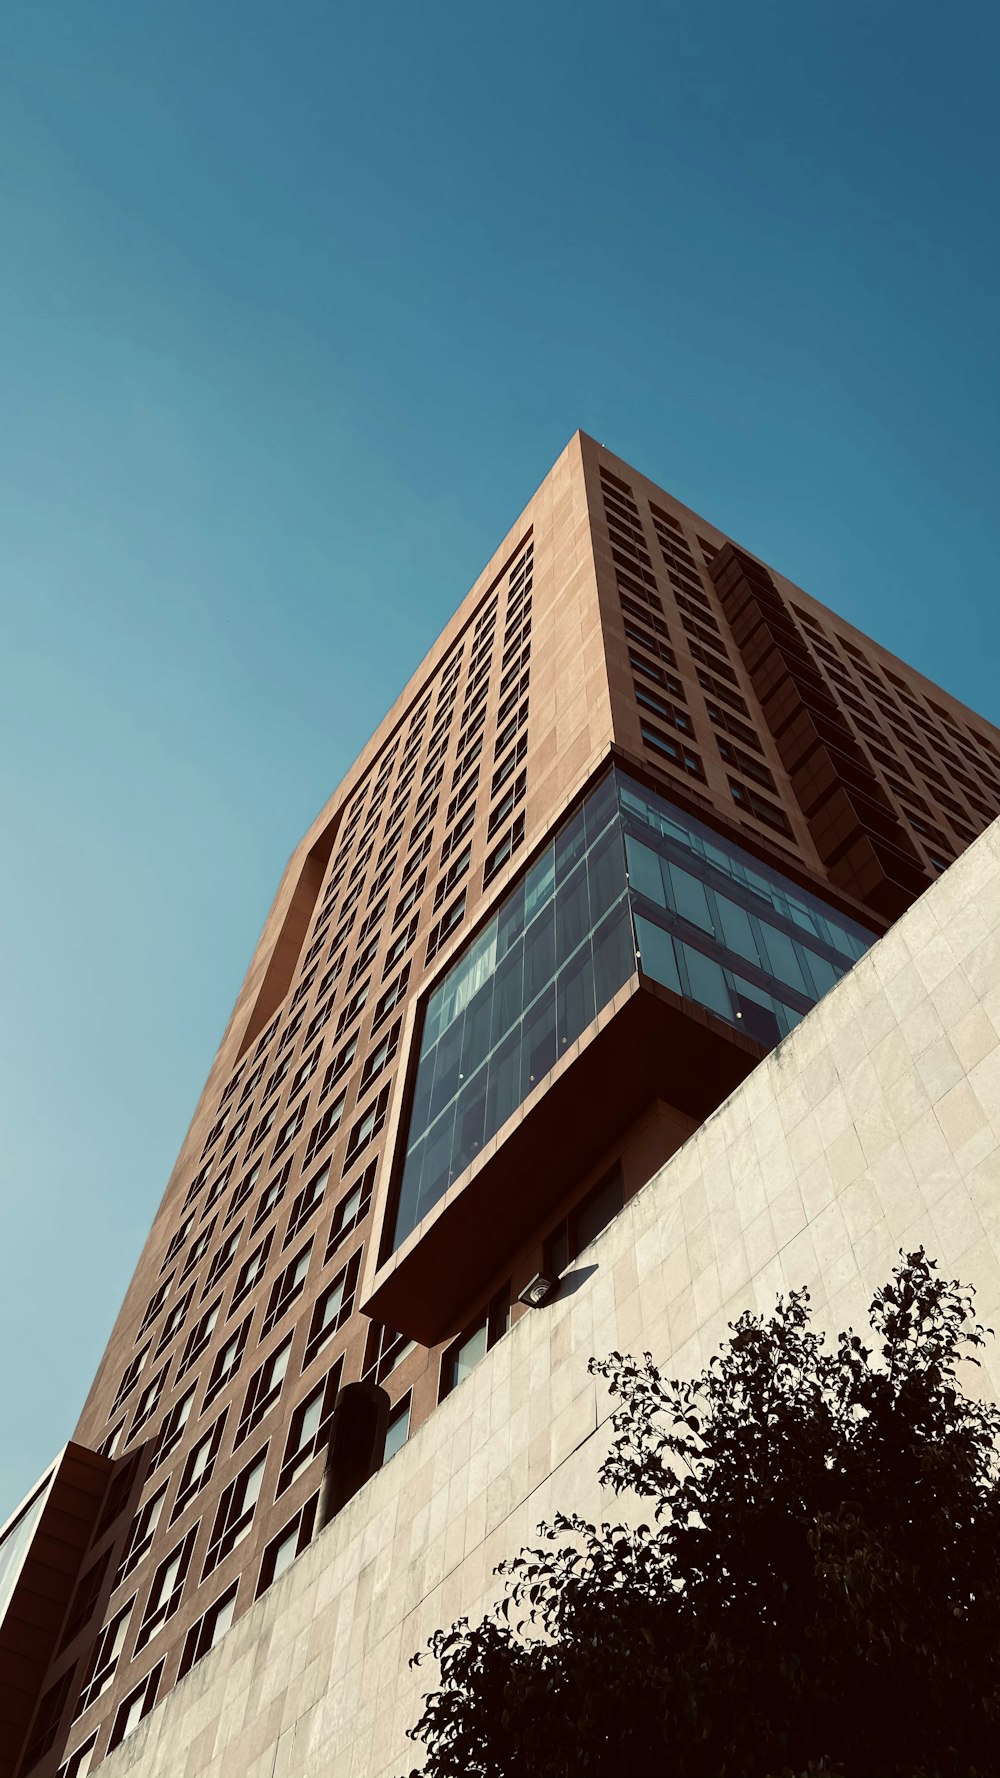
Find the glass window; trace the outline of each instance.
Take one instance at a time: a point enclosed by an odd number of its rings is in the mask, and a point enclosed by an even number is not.
[[[635,957],[626,899],[625,860],[614,780],[611,773],[568,819],[552,844],[506,894],[494,920],[469,946],[428,999],[413,1099],[396,1232],[397,1245],[505,1123],[634,970]]]
[[[383,1458],[383,1465],[389,1461],[403,1445],[408,1437],[410,1416],[410,1397],[408,1396],[392,1413],[387,1426]]]
[[[663,928],[637,914],[635,921],[642,970],[654,980],[680,994],[684,991],[681,984],[671,937]]]
[[[667,906],[660,867],[660,859],[655,852],[628,834],[626,838],[626,847],[630,888],[647,899],[663,907]]]
[[[568,817],[550,845],[505,895],[494,918],[454,962],[427,1000],[394,1242],[399,1244],[545,1077],[636,969],[636,943],[645,975],[710,1009],[769,1046],[780,1039],[871,942],[873,935],[652,791],[611,772]]]
[[[704,884],[695,877],[675,864],[670,864],[669,871],[675,910],[682,917],[714,937],[715,925],[709,908]]]

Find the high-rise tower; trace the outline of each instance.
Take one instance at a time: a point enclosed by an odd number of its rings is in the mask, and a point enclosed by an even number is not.
[[[82,1778],[162,1699],[504,1334],[581,1250],[1000,810],[1000,733],[584,435],[575,436],[290,860],[72,1442],[0,1539],[0,1672],[7,1681],[1,1773]]]

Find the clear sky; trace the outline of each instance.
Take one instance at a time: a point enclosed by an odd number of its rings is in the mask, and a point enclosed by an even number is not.
[[[0,932],[3,1245],[0,1521],[72,1430],[288,854],[574,430],[581,426],[993,720],[997,720],[998,267],[996,78],[1000,16],[995,2],[729,0],[339,6],[329,0],[7,0],[0,26],[0,599]]]

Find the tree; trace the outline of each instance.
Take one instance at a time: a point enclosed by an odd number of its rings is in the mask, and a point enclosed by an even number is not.
[[[505,1594],[495,1613],[473,1628],[466,1618],[430,1639],[441,1677],[410,1736],[426,1744],[425,1778],[765,1778],[769,1774],[835,1774],[842,1778],[987,1777],[1000,1771],[1000,1409],[966,1396],[957,1375],[989,1333],[972,1319],[972,1290],[942,1279],[920,1249],[904,1256],[870,1307],[877,1352],[849,1328],[830,1349],[810,1325],[809,1292],[793,1291],[768,1320],[747,1312],[731,1325],[729,1342],[694,1381],[665,1380],[649,1354],[590,1361],[615,1398],[612,1448],[599,1473],[603,1484],[651,1502],[652,1526],[593,1525],[571,1514],[539,1528],[542,1542],[501,1566]]]

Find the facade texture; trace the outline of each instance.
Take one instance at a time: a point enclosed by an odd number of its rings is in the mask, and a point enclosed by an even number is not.
[[[478,1602],[490,1567],[545,1508],[547,1487],[596,1467],[591,1437],[602,1414],[583,1362],[591,1350],[637,1343],[692,1363],[744,1302],[817,1277],[832,1307],[863,1288],[900,1230],[935,1217],[935,1173],[975,1204],[987,1248],[992,1224],[969,1181],[995,1160],[995,1005],[982,998],[989,917],[981,903],[997,862],[989,837],[949,869],[1000,809],[1000,734],[583,435],[577,434],[291,860],[64,1464],[94,1453],[108,1480],[77,1512],[63,1558],[12,1569],[9,1616],[32,1660],[3,1660],[13,1699],[2,1772],[80,1778],[99,1764],[152,1772],[375,1772],[401,1761],[405,1658],[426,1628]],[[585,1248],[604,1257],[582,1287],[537,1313],[517,1300],[536,1273],[556,1280]],[[30,1500],[0,1546],[33,1548]],[[928,999],[921,1045],[914,1010],[949,977],[948,1007]],[[937,1225],[927,1246],[951,1261]],[[966,933],[957,951],[942,910]]]

